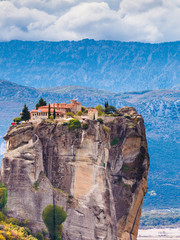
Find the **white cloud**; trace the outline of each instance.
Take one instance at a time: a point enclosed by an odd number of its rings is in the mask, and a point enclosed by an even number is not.
[[[23,40],[50,40],[54,41],[65,40],[77,40],[85,38],[93,38],[97,40],[102,39],[129,41],[157,42],[166,41],[174,41],[180,39],[180,0],[114,0],[110,1],[106,0],[98,0],[94,1],[86,0],[85,1],[77,0],[10,0],[5,1],[0,1],[0,40],[22,39]]]

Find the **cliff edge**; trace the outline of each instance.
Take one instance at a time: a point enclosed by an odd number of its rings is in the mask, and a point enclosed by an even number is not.
[[[137,236],[143,200],[147,190],[147,178],[149,166],[149,159],[143,118],[131,107],[120,108],[118,117],[104,117],[104,125],[94,120],[85,120],[89,127],[86,129],[83,128],[70,130],[67,125],[59,121],[26,122],[16,126],[11,126],[4,138],[7,143],[7,150],[2,161],[1,172],[1,179],[7,187],[8,193],[8,215],[22,220],[26,219],[30,220],[30,227],[35,232],[41,231],[45,226],[42,220],[42,211],[48,205],[54,203],[63,207],[67,213],[67,218],[63,225],[63,240],[70,240],[135,240]]]

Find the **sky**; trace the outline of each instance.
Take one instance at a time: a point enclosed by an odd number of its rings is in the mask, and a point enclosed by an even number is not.
[[[150,43],[160,42],[175,41],[180,40],[180,0],[103,0],[105,1],[97,0],[92,1],[86,0],[24,0],[0,0],[0,41],[19,40],[30,40],[34,41],[41,40],[53,41],[70,40],[79,40],[87,38],[91,39],[100,40],[138,41],[143,42],[152,42]]]

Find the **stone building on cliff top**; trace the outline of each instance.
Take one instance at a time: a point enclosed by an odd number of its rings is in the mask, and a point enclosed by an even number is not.
[[[71,100],[71,103],[68,104],[64,103],[54,103],[50,105],[50,111],[52,115],[55,108],[56,116],[59,117],[63,117],[67,112],[71,112],[76,113],[79,111],[81,111],[81,103],[80,103],[76,100]],[[42,106],[37,109],[32,110],[30,113],[31,120],[32,119],[43,118],[47,118],[48,116],[48,111],[49,107],[48,105],[46,106]]]

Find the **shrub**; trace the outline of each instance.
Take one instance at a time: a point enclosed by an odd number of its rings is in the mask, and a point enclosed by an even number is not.
[[[72,202],[73,196],[72,195],[68,195],[68,200],[67,201],[70,205]]]
[[[0,240],[6,240],[6,239],[1,233],[0,236]]]
[[[46,230],[43,228],[42,231],[42,233],[44,237],[44,239],[47,234]]]
[[[83,112],[82,114],[82,111],[78,111],[77,114],[77,116],[82,116]]]
[[[104,122],[102,118],[98,118],[97,121],[101,124],[105,123]]]
[[[66,116],[71,117],[75,116],[74,115],[72,112],[68,112],[67,111]]]
[[[7,189],[3,183],[1,183],[0,186],[0,210],[2,210],[3,211],[5,206],[7,202]]]
[[[136,124],[138,123],[138,118],[134,118],[133,122]]]
[[[25,219],[25,220],[19,223],[19,226],[25,227],[26,226],[31,222],[27,219]],[[27,227],[27,229],[28,229],[28,228]]]
[[[34,184],[35,191],[36,190],[38,190],[38,182],[37,180]]]
[[[128,119],[131,119],[131,116],[127,114],[124,114],[124,117]]]
[[[127,184],[122,185],[127,189],[127,190],[131,188],[131,186]]]
[[[17,123],[21,122],[21,118],[19,117],[17,117],[12,120],[16,123]]]
[[[71,201],[73,200],[69,199],[68,198],[67,203],[71,204],[73,202]]]
[[[15,218],[10,218],[6,220],[6,223],[10,224],[10,223],[14,225],[19,225],[19,220]]]
[[[85,130],[88,129],[88,123],[84,123],[83,126],[84,131]]]
[[[103,129],[105,132],[109,134],[110,130],[107,126],[104,126]]]
[[[70,199],[73,199],[73,196],[72,195],[68,195],[69,200]]]
[[[49,119],[53,120],[54,118],[54,116],[52,115],[50,115]]]
[[[118,139],[117,138],[113,138],[112,143],[111,141],[111,146],[118,144]]]
[[[48,229],[51,239],[58,239],[58,234],[59,235],[61,235],[62,231],[62,227],[61,225],[66,219],[67,215],[63,208],[59,206],[55,205],[49,205],[43,210],[42,217],[45,224]],[[59,236],[60,237],[62,236]]]
[[[67,126],[69,124],[67,122],[63,122],[62,124],[63,126]]]
[[[40,234],[39,231],[36,235],[36,238],[39,240],[43,240],[43,236],[41,232]]]
[[[130,169],[129,168],[126,164],[123,164],[122,169],[123,172],[128,173]]]
[[[75,119],[71,119],[70,121],[69,119],[68,126],[69,130],[72,130],[81,128],[81,122],[79,120]]]
[[[3,213],[1,211],[0,213],[0,222],[5,220],[5,217]]]
[[[121,184],[122,178],[121,176],[117,176],[119,177],[115,180],[114,181],[113,183],[119,185]]]
[[[136,126],[133,122],[129,122],[128,124],[129,128],[136,128]]]

